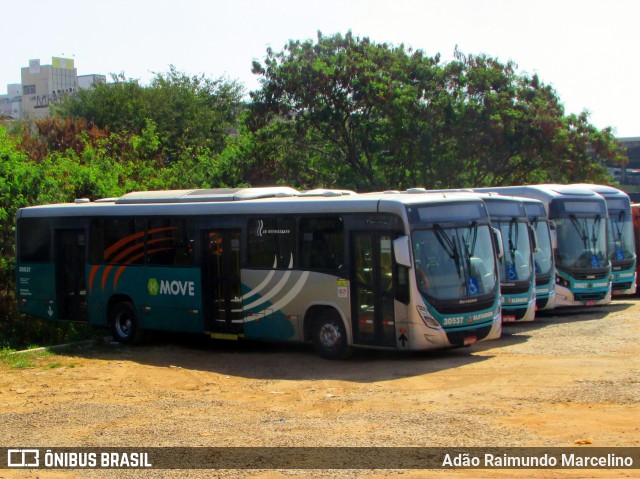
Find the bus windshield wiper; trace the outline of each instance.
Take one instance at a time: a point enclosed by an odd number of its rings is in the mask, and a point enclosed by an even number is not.
[[[598,254],[597,245],[598,238],[597,233],[597,228],[601,220],[601,219],[600,215],[597,215],[592,226],[592,232],[591,241],[593,248],[592,253],[594,254]]]
[[[471,258],[474,254],[477,239],[478,229],[478,225],[477,221],[473,221],[469,227],[469,237],[464,239],[465,255],[465,260],[469,274],[471,274],[472,269],[471,266]]]
[[[588,234],[586,228],[578,219],[575,215],[571,214],[569,217],[574,227],[578,233],[583,242],[583,247],[584,245],[585,250],[589,250],[589,241]]]
[[[509,249],[512,261],[512,264],[516,265],[516,257],[515,255],[517,247],[519,234],[519,229],[517,225],[518,220],[514,216],[509,223],[509,234],[508,232]],[[515,226],[515,236],[513,232]],[[515,242],[514,239],[514,235],[515,237]]]
[[[623,228],[625,213],[625,211],[620,211],[618,215],[617,221],[614,221],[613,216],[611,220],[614,232],[615,237],[614,238],[615,241],[619,241],[622,245],[623,239]]]
[[[460,257],[457,246],[453,240],[447,236],[442,227],[438,224],[434,224],[434,232],[438,241],[450,258],[454,261],[458,275],[461,278],[460,263]]]

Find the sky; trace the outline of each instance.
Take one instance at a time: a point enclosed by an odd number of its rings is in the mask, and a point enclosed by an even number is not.
[[[456,47],[465,54],[486,54],[505,62],[514,60],[520,73],[537,74],[542,82],[553,87],[564,105],[566,114],[589,111],[589,121],[599,129],[611,127],[617,137],[640,137],[640,60],[640,0],[323,0],[315,3],[298,0],[112,0],[106,2],[89,2],[85,0],[30,0],[28,9],[17,4],[15,15],[3,16],[3,45],[0,64],[0,93],[6,93],[6,84],[20,83],[20,69],[28,66],[30,59],[39,59],[42,65],[51,64],[51,57],[73,58],[79,75],[121,73],[146,85],[155,74],[169,71],[170,65],[189,75],[202,74],[211,79],[224,78],[241,82],[247,91],[259,88],[258,78],[251,73],[252,60],[264,61],[268,47],[280,52],[289,40],[316,39],[318,30],[327,36],[350,31],[357,37],[422,51],[429,56],[440,54],[443,61],[451,60]],[[11,13],[11,6],[4,5],[4,14]]]

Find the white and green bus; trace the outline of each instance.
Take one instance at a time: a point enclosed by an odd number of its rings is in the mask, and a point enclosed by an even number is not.
[[[501,336],[500,297],[496,255],[497,233],[491,227],[484,203],[478,199],[407,193],[366,195],[330,190],[302,194],[288,187],[139,192],[112,199],[28,207],[17,212],[17,295],[20,312],[53,321],[82,321],[110,328],[117,341],[135,343],[145,330],[204,333],[216,338],[311,342],[323,357],[344,358],[353,347],[423,350],[467,345]]]
[[[499,271],[502,299],[502,322],[523,322],[535,320],[536,302],[536,280],[534,268],[535,233],[529,223],[522,199],[504,195],[480,189],[452,189],[450,190],[426,190],[428,191],[464,197],[476,197],[484,201],[489,214],[492,226],[501,233],[502,247],[504,254],[499,260]]]
[[[624,192],[611,186],[588,184],[575,184],[576,187],[588,189],[597,193],[605,199],[609,216],[608,229],[608,250],[612,271],[612,296],[636,294],[636,265],[635,242],[630,197]]]
[[[523,203],[530,224],[535,232],[536,244],[534,251],[534,255],[536,299],[536,310],[552,310],[555,306],[555,263],[553,241],[550,223],[546,211],[542,202],[531,198],[520,198]]]
[[[482,199],[485,203],[491,219],[492,226],[500,231],[503,242],[504,255],[500,262],[500,278],[503,301],[502,322],[520,322],[531,321],[535,320],[536,302],[536,280],[533,254],[536,248],[535,235],[530,225],[523,201],[514,197],[488,193],[480,193]]]
[[[543,184],[500,187],[490,189],[501,194],[536,199],[542,202],[554,230],[554,248],[556,291],[556,306],[588,306],[608,304],[611,300],[611,265],[607,251],[607,230],[608,216],[606,203],[604,198],[591,190],[572,185]]]

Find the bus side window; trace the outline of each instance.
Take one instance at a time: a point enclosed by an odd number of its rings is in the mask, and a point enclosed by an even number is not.
[[[50,260],[51,238],[51,228],[49,220],[45,218],[28,218],[22,219],[18,222],[18,235],[19,239],[18,248],[20,262],[46,262]]]
[[[127,218],[105,219],[104,222],[103,253],[102,255],[104,263],[109,264],[117,264],[138,265],[143,263],[144,253],[144,229],[146,221],[142,219]]]
[[[247,261],[249,267],[263,269],[288,269],[293,267],[292,263],[295,247],[295,220],[291,218],[269,218],[252,219],[248,223],[248,242]]]
[[[147,231],[147,264],[152,265],[165,265],[188,266],[193,265],[195,236],[193,222],[177,218],[153,218],[149,220],[149,225]]]
[[[300,223],[300,266],[302,269],[319,270],[333,270],[340,269],[343,264],[343,252],[344,248],[343,223],[341,218],[337,217],[313,217],[309,218],[301,218]]]
[[[103,260],[103,230],[101,220],[97,219],[91,220],[89,231],[89,262],[94,265],[101,264]]]

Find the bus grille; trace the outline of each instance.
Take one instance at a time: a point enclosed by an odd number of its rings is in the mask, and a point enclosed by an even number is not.
[[[530,287],[530,284],[525,282],[525,283],[514,285],[510,285],[506,286],[503,284],[501,284],[501,289],[504,294],[518,294],[527,293]]]
[[[536,303],[537,309],[544,309],[546,306],[549,300],[548,296],[547,298],[536,298]]]
[[[436,302],[432,302],[432,304],[439,313],[444,315],[464,313],[474,312],[483,310],[488,309],[492,307],[494,300],[493,296],[489,299],[467,304],[458,304],[457,302],[454,304],[437,304]]]
[[[623,283],[613,283],[612,285],[612,289],[616,291],[622,290],[626,290],[631,288],[632,283],[630,282],[627,282]]]
[[[605,272],[591,273],[572,273],[571,275],[574,279],[579,280],[595,279],[597,280],[606,278],[610,275],[609,274],[606,270]]]
[[[594,293],[576,293],[574,296],[575,300],[578,301],[584,302],[585,301],[598,301],[604,299],[607,293],[606,292],[602,292],[598,293],[596,292],[592,292]]]

